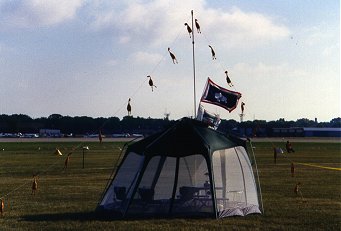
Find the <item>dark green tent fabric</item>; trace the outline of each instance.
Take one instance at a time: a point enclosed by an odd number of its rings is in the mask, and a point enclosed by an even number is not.
[[[127,152],[133,152],[150,157],[157,155],[178,157],[187,156],[195,154],[201,154],[205,155],[212,153],[216,150],[224,149],[238,146],[237,144],[223,134],[207,127],[207,125],[199,121],[187,118],[182,118],[169,128],[161,132],[148,137],[129,146]]]

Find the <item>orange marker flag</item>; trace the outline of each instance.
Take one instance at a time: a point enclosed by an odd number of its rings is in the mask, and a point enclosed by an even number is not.
[[[299,182],[297,183],[296,184],[294,189],[294,193],[297,195],[300,191],[299,187],[301,183]]]
[[[32,185],[32,195],[35,195],[36,190],[38,189],[38,185],[36,177],[34,175],[34,179]]]
[[[103,140],[102,135],[100,129],[99,132],[99,142],[102,143],[102,138]]]
[[[70,155],[72,154],[68,154],[67,158],[65,160],[64,165],[64,169],[67,169],[70,159]]]
[[[4,212],[5,205],[4,204],[4,199],[0,199],[0,215],[3,216]]]
[[[294,177],[295,171],[295,167],[293,161],[291,164],[291,176]]]

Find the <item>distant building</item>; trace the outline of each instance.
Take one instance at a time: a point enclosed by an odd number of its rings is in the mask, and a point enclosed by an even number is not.
[[[304,127],[298,127],[296,128],[273,128],[273,133],[272,135],[276,137],[341,137],[341,128],[318,128],[312,127],[308,128]]]
[[[40,137],[61,137],[62,135],[60,130],[56,129],[40,129],[39,134]]]
[[[302,128],[296,127],[298,128],[273,128],[272,131],[272,136],[277,137],[304,137],[304,129]]]
[[[304,136],[307,137],[341,137],[341,128],[303,128],[304,132]]]
[[[242,128],[233,128],[231,132],[231,134],[233,134],[237,136],[244,137],[264,137],[268,136],[267,132],[265,128],[259,128],[255,129],[250,127],[245,128],[241,127]]]

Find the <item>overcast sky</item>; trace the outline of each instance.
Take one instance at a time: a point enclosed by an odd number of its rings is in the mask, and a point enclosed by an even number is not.
[[[196,73],[196,100],[198,105],[208,76],[220,86],[242,93],[241,101],[245,102],[245,120],[261,119],[270,121],[279,119],[294,120],[305,118],[327,121],[340,116],[340,0],[231,0],[227,1],[189,0],[126,1],[98,0],[0,0],[0,114],[26,114],[34,118],[48,116],[54,113],[72,116],[108,117],[115,116],[121,118],[127,114],[126,108],[127,100],[131,98],[132,116],[163,118],[165,112],[169,112],[171,120],[194,115],[193,90],[192,45],[184,23],[191,23],[191,9],[201,26],[201,34],[195,33]],[[240,105],[231,113],[214,105],[202,104],[211,112],[220,114],[221,118],[239,120]],[[179,64],[173,64],[167,50],[168,46],[177,57]],[[227,87],[224,70],[229,72],[234,88]],[[146,75],[151,75],[157,88],[152,92]],[[215,48],[217,60],[212,60],[208,44]]]

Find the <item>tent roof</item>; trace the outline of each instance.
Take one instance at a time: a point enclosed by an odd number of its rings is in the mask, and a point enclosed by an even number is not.
[[[207,155],[214,152],[214,151],[238,146],[239,145],[221,133],[212,129],[208,128],[206,124],[196,120],[187,118],[182,118],[169,128],[163,131],[148,137],[129,146],[127,151],[148,156],[160,155],[177,157],[199,154]]]

